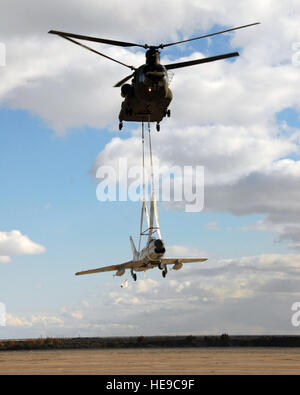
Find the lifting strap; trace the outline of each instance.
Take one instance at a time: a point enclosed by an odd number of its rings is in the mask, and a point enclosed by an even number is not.
[[[140,233],[139,246],[139,252],[141,247],[141,240],[143,235],[148,235],[148,239],[150,239],[153,233],[157,232],[159,239],[161,236],[159,225],[157,206],[156,198],[155,194],[154,175],[153,162],[152,151],[151,132],[150,123],[148,120],[148,131],[149,151],[149,155],[151,170],[151,191],[150,214],[150,219],[149,216],[148,209],[146,201],[146,195],[145,172],[145,139],[144,124],[142,121],[142,155],[143,177],[143,201],[141,213]],[[147,229],[143,232],[143,226],[144,216],[145,214],[147,225]],[[155,228],[154,225],[154,219],[155,221]]]

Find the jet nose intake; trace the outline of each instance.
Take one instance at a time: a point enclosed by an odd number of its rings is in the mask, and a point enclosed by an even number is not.
[[[158,239],[154,241],[155,249],[155,253],[165,253],[165,249],[163,241],[159,239]]]

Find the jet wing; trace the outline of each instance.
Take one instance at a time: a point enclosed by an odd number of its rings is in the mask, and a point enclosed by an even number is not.
[[[143,264],[143,262],[141,261],[134,261],[132,260],[121,264],[108,266],[94,269],[83,271],[75,273],[75,275],[81,275],[97,273],[113,271],[118,271],[118,270],[134,268],[139,266]]]
[[[207,258],[162,258],[161,261],[164,264],[169,264],[184,263],[201,262],[207,261]]]

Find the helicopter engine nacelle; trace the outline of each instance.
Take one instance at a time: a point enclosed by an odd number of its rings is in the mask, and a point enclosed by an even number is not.
[[[129,84],[124,84],[123,86],[122,84],[121,91],[121,96],[124,98],[131,92],[132,88],[133,87]]]
[[[172,270],[180,270],[183,266],[183,264],[179,262],[177,262],[172,268]]]
[[[115,275],[117,276],[121,276],[124,275],[125,271],[125,269],[119,269],[116,273]]]

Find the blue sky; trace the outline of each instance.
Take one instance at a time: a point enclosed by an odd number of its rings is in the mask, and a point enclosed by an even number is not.
[[[71,44],[52,36],[51,56],[64,49],[67,60],[52,76],[51,63],[56,60],[42,54],[34,68],[30,68],[30,52],[25,67],[28,76],[19,76],[20,59],[11,59],[6,68],[0,68],[4,81],[15,80],[12,88],[8,85],[0,100],[0,219],[0,232],[18,231],[46,249],[44,253],[12,255],[10,262],[0,264],[1,276],[0,301],[6,304],[9,325],[0,329],[0,337],[23,337],[40,335],[109,334],[112,330],[115,335],[145,333],[141,318],[148,310],[147,300],[156,307],[156,293],[159,289],[166,307],[169,299],[186,291],[186,297],[197,297],[206,302],[220,286],[234,289],[228,278],[212,283],[209,291],[205,284],[205,275],[194,266],[183,272],[172,273],[164,286],[160,272],[150,271],[137,288],[132,285],[119,296],[121,278],[112,278],[111,273],[78,278],[73,275],[76,271],[123,262],[131,258],[129,235],[138,238],[140,204],[130,202],[99,202],[96,198],[97,181],[91,170],[95,164],[103,164],[104,155],[113,162],[117,160],[119,151],[108,154],[112,139],[117,137],[119,150],[127,149],[129,158],[135,156],[134,143],[138,137],[136,131],[139,126],[126,124],[121,134],[117,131],[120,100],[111,86],[127,72],[120,67],[110,68],[109,60],[92,57],[82,49],[70,48]],[[195,66],[186,71],[176,71],[171,87],[174,95],[171,119],[163,120],[160,135],[155,135],[154,148],[161,142],[165,150],[158,150],[160,163],[174,164],[179,159],[185,164],[180,152],[185,139],[195,142],[195,152],[191,152],[192,161],[205,167],[209,182],[204,212],[188,213],[159,204],[160,223],[163,236],[171,252],[177,251],[208,254],[207,270],[220,267],[220,277],[224,266],[239,268],[234,278],[234,284],[244,277],[250,292],[236,297],[243,305],[253,290],[252,277],[242,270],[244,259],[264,265],[288,260],[287,270],[298,261],[297,249],[289,244],[298,240],[298,229],[291,231],[293,220],[283,221],[288,217],[298,218],[298,208],[284,207],[284,200],[277,191],[282,176],[286,182],[299,178],[299,110],[295,104],[297,94],[291,89],[275,102],[276,90],[282,92],[281,83],[270,80],[275,86],[262,103],[264,113],[255,107],[258,88],[243,93],[250,115],[253,110],[255,117],[245,115],[240,97],[235,95],[245,82],[245,78],[254,79],[263,69],[266,83],[272,71],[290,73],[294,79],[295,67],[281,71],[281,61],[274,65],[269,59],[249,60],[246,54],[262,53],[257,41],[257,32],[255,26],[247,32],[239,32],[171,48],[161,54],[170,61],[191,55],[197,57],[199,52],[207,56],[239,50],[242,59],[222,62],[212,68]],[[221,327],[233,331],[246,330],[248,323],[228,324],[226,320],[212,324],[185,327],[180,323],[168,332],[168,325],[164,323],[162,333],[217,331]],[[257,325],[248,326],[250,332],[276,331],[295,332],[288,322],[261,322],[259,317]],[[234,20],[227,25],[221,25],[219,15],[214,19],[212,12],[208,29],[198,28],[193,20],[190,30],[194,36],[241,24]],[[136,317],[129,312],[116,321],[117,309],[121,308],[126,295],[140,309]],[[165,38],[156,34],[153,42],[170,41],[173,33],[179,38],[187,36],[186,28],[173,30],[170,26],[170,36]],[[231,299],[224,290],[223,300],[216,291],[214,306],[216,312]],[[226,88],[226,97],[219,103],[221,91],[209,96],[219,85],[232,84],[232,92]],[[100,329],[94,321],[98,308],[106,326]],[[244,23],[255,22],[258,15],[248,15],[245,9]],[[5,36],[8,54],[15,43],[10,43],[10,32]],[[216,132],[205,138],[203,131],[215,126]],[[167,144],[176,151],[178,158],[170,158]],[[27,27],[25,39],[30,43],[34,36]],[[100,94],[98,103],[87,106],[96,94]],[[294,170],[277,170],[277,166],[295,166]],[[95,86],[83,87],[89,79],[95,79]],[[158,307],[154,314],[153,323],[161,318]],[[203,289],[199,290],[192,279],[203,282]],[[138,51],[129,51],[136,61],[140,59]],[[210,120],[209,112],[215,105],[216,113]],[[42,28],[46,32],[52,21],[48,20]],[[296,297],[292,292],[284,308]],[[126,38],[125,31],[120,28],[119,38]],[[271,33],[267,30],[259,32],[265,38]],[[77,83],[68,79],[74,71]],[[284,121],[288,127],[276,133]],[[150,31],[145,31],[145,41],[149,41]],[[175,318],[178,312],[167,306]],[[42,61],[50,62],[45,71]],[[93,35],[86,25],[84,33]],[[266,276],[266,284],[274,278]],[[223,172],[227,183],[221,182]],[[250,194],[242,191],[250,187]],[[252,158],[257,151],[257,162]],[[259,296],[252,294],[253,302]],[[235,157],[247,159],[239,162]],[[261,189],[265,181],[267,190]],[[61,92],[54,93],[59,85]],[[99,35],[111,36],[101,31]],[[185,103],[185,93],[190,101]],[[290,194],[297,196],[297,189]],[[33,316],[40,316],[35,323]],[[125,55],[121,50],[119,59]],[[238,201],[239,209],[234,206]]]
[[[92,285],[104,283],[111,279],[111,273],[86,279],[74,277],[74,273],[79,270],[122,262],[132,258],[128,237],[131,233],[137,241],[139,224],[140,204],[130,202],[99,202],[96,198],[97,183],[89,173],[93,160],[116,133],[105,130],[95,130],[88,127],[70,131],[65,137],[57,137],[52,130],[47,128],[39,117],[31,115],[26,111],[2,109],[0,114],[2,122],[1,145],[1,182],[2,188],[0,213],[2,230],[20,229],[22,233],[30,235],[31,239],[45,246],[47,250],[45,254],[34,256],[24,256],[14,257],[12,263],[0,266],[6,280],[1,287],[1,299],[6,305],[9,312],[26,313],[46,309],[55,310],[66,304],[72,304],[85,294]],[[241,256],[273,252],[286,253],[285,243],[275,244],[272,232],[242,231],[240,229],[255,223],[261,215],[235,216],[225,213],[189,213],[167,209],[160,204],[160,222],[164,238],[168,244],[195,246],[216,257],[235,258]],[[219,230],[206,230],[205,225],[216,221]],[[148,277],[159,278],[160,273],[156,274],[151,272]],[[118,286],[120,281],[117,277],[114,281],[114,286]],[[122,134],[122,138],[128,138],[128,132]]]

